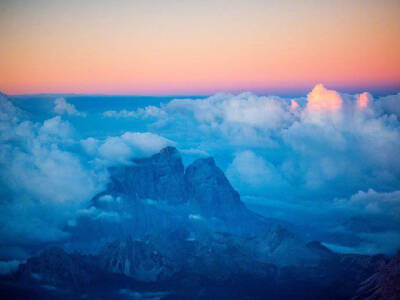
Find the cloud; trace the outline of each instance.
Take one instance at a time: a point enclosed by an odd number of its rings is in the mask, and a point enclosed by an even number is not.
[[[99,197],[98,201],[101,203],[119,203],[121,202],[121,198],[119,197],[114,198],[113,196],[109,195],[104,195],[100,197]]]
[[[298,104],[296,100],[292,99],[291,102],[290,108],[292,111],[296,111],[300,109],[300,105]]]
[[[11,274],[17,271],[18,268],[21,263],[21,262],[16,260],[13,260],[9,261],[0,261],[0,275],[4,275]]]
[[[80,141],[80,143],[85,152],[91,156],[95,156],[98,150],[98,149],[100,142],[100,141],[95,138],[91,137],[89,137],[85,139]]]
[[[63,121],[59,115],[55,117],[44,121],[43,124],[40,129],[39,134],[41,138],[59,138],[65,140],[71,138],[73,134],[73,130],[71,126],[67,121]]]
[[[239,191],[249,190],[250,167],[246,171],[245,164],[254,165],[252,172],[261,172],[257,163],[252,162],[240,163],[252,153],[261,159],[262,170],[274,170],[280,180],[276,180],[286,191],[285,195],[297,199],[331,199],[352,194],[362,189],[385,187],[388,191],[395,189],[400,185],[400,161],[397,157],[400,145],[399,122],[395,115],[386,113],[378,104],[389,99],[373,99],[369,92],[355,95],[343,94],[330,90],[320,84],[315,86],[306,98],[286,99],[274,96],[258,96],[251,93],[244,93],[237,95],[221,93],[205,98],[177,99],[161,105],[159,109],[163,111],[162,117],[149,121],[148,126],[152,132],[161,132],[170,136],[184,149],[199,149],[217,158],[217,162],[232,174],[232,180]],[[263,186],[265,194],[269,194],[271,187],[266,177],[260,176],[264,183],[257,184],[258,194]],[[390,100],[394,107],[400,107],[400,101]],[[249,151],[246,155],[233,154]]]
[[[221,93],[204,99],[182,99],[172,100],[161,108],[167,113],[167,117],[163,116],[163,122],[159,125],[163,128],[170,128],[180,126],[177,134],[206,139],[214,144],[229,144],[232,146],[257,146],[274,145],[274,135],[279,128],[286,127],[298,117],[293,112],[288,109],[290,105],[286,100],[278,97],[262,96],[258,96],[251,93],[244,93],[237,95]]]
[[[365,93],[360,94],[357,99],[357,105],[359,109],[366,109],[370,107],[373,101],[373,98],[371,94],[367,92],[363,92]]]
[[[135,111],[129,111],[125,109],[123,109],[119,111],[111,110],[103,112],[103,117],[112,118],[143,118],[143,119],[147,118],[156,117],[158,118],[166,116],[166,113],[161,109],[157,107],[153,106],[148,106],[144,108],[140,108]]]
[[[227,170],[227,176],[233,183],[239,186],[244,185],[248,187],[248,189],[253,190],[261,187],[271,189],[275,187],[281,187],[285,185],[277,169],[273,165],[251,151],[247,150],[236,154],[234,159]]]
[[[292,114],[287,109],[288,106],[286,102],[282,101],[278,98],[272,97],[257,96],[251,93],[243,93],[236,96],[229,94],[217,94],[206,99],[188,100],[174,100],[167,104],[165,108],[166,111],[172,111],[183,114],[191,114],[200,123],[208,124],[212,127],[232,124],[246,125],[258,128],[278,128],[288,122],[292,118]]]
[[[136,117],[137,115],[138,114],[134,111],[128,111],[124,109],[120,111],[111,110],[109,111],[105,111],[103,114],[104,117],[115,118],[123,118]]]
[[[308,103],[307,104],[307,108],[311,110],[337,110],[341,108],[343,100],[339,94],[335,91],[326,89],[322,84],[317,84],[314,88],[307,96]]]
[[[112,222],[120,222],[121,218],[125,218],[130,217],[128,214],[124,214],[122,217],[118,212],[114,211],[108,211],[96,208],[97,207],[92,206],[91,207],[82,209],[78,211],[78,216],[88,217],[89,218],[93,220],[98,220]]]
[[[54,105],[55,103],[54,112],[57,114],[65,114],[73,116],[86,117],[86,114],[77,110],[74,105],[69,103],[63,98],[57,98],[56,100],[55,98]]]
[[[162,148],[176,144],[174,142],[159,135],[148,132],[140,133],[142,132],[126,132],[120,136],[108,137],[102,141],[93,138],[89,138],[80,141],[81,145],[88,154],[100,160],[105,164],[122,163],[129,163],[130,159],[139,157],[148,156],[160,151]]]
[[[348,199],[337,199],[336,201],[338,205],[342,206],[344,205],[359,209],[366,213],[375,214],[382,214],[388,217],[394,218],[400,222],[400,190],[389,192],[377,192],[370,188],[367,192],[359,191]]]
[[[388,114],[392,114],[400,118],[400,93],[398,93],[398,94],[386,96],[381,98],[377,102],[377,107],[381,109],[384,113]]]
[[[32,244],[65,239],[68,235],[62,230],[67,222],[73,220],[91,206],[86,202],[102,188],[107,178],[106,166],[122,163],[131,163],[131,159],[151,155],[167,145],[176,145],[182,152],[184,160],[189,161],[202,156],[213,156],[245,200],[256,197],[267,204],[277,200],[283,211],[282,203],[291,203],[319,214],[322,205],[338,209],[338,213],[329,215],[331,230],[336,217],[357,214],[367,215],[376,220],[378,215],[394,221],[398,204],[393,198],[400,189],[400,161],[398,154],[400,147],[400,94],[375,99],[368,93],[352,95],[340,93],[318,85],[305,97],[289,99],[273,96],[260,96],[250,93],[236,95],[221,93],[205,98],[175,99],[156,106],[145,106],[134,109],[116,106],[116,110],[93,114],[90,121],[75,128],[61,115],[39,122],[32,122],[27,115],[4,97],[0,97],[0,194],[5,200],[1,206],[0,229],[0,252],[20,243]],[[90,217],[104,220],[110,217],[98,208]],[[376,244],[381,237],[361,237]],[[339,210],[337,199],[343,199],[343,205]],[[299,210],[299,220],[305,216],[304,210]],[[281,215],[285,218],[292,212],[288,210]],[[126,118],[120,121],[108,118]],[[63,114],[70,115],[66,109]]]
[[[11,102],[4,98],[0,100],[0,109],[9,116],[2,119],[0,127],[1,145],[0,166],[0,190],[3,200],[0,205],[1,214],[0,219],[0,256],[11,246],[22,247],[66,238],[67,234],[63,231],[63,227],[68,219],[76,213],[78,209],[87,205],[88,201],[103,187],[105,177],[87,168],[77,153],[73,151],[75,142],[74,138],[75,132],[69,122],[62,120],[60,116],[46,120],[41,123],[34,123],[24,118],[23,114],[20,115]]]

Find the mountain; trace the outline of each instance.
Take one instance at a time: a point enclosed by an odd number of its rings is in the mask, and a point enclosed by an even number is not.
[[[94,197],[88,207],[74,225],[66,228],[71,237],[62,246],[68,251],[58,248],[49,248],[20,266],[14,285],[18,288],[35,287],[44,293],[43,287],[58,291],[80,295],[85,294],[95,298],[125,298],[129,296],[155,295],[169,299],[203,298],[234,299],[348,299],[353,295],[359,284],[373,274],[382,260],[381,256],[339,254],[331,251],[317,241],[307,243],[276,221],[261,217],[247,208],[212,158],[197,159],[185,169],[178,151],[171,146],[150,157],[132,160],[128,165],[110,167],[110,181],[105,190]]]
[[[131,165],[124,165],[112,167],[109,170],[111,179],[106,190],[97,196],[97,199],[103,195],[111,195],[115,197],[121,196],[132,201],[139,199],[150,199],[158,203],[173,205],[185,204],[191,206],[192,211],[208,217],[226,218],[242,212],[247,209],[241,201],[238,192],[234,190],[222,171],[216,165],[214,159],[210,157],[196,160],[184,170],[184,168],[181,157],[177,149],[173,147],[166,147],[156,154],[148,158],[136,159],[131,162]]]
[[[246,208],[239,195],[233,188],[223,172],[216,165],[214,159],[210,158],[198,159],[184,169],[181,157],[176,148],[167,147],[151,157],[133,160],[127,165],[114,166],[109,169],[110,181],[105,190],[94,197],[91,202],[91,207],[77,220],[77,225],[66,228],[71,234],[71,242],[68,250],[81,250],[85,248],[90,252],[98,251],[104,243],[113,241],[118,238],[122,239],[129,235],[136,239],[142,239],[149,235],[167,236],[175,232],[179,232],[187,238],[190,236],[195,237],[208,230],[234,233],[244,236],[255,236],[269,229],[273,222],[258,215]],[[167,241],[165,247],[169,246]]]

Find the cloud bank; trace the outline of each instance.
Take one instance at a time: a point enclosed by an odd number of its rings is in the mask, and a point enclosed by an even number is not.
[[[107,166],[113,163],[129,163],[131,158],[153,154],[173,142],[155,134],[136,132],[126,132],[119,136],[112,136],[101,139],[91,137],[81,140],[78,131],[71,124],[58,115],[41,122],[33,122],[26,118],[23,112],[12,104],[5,96],[0,96],[0,193],[2,200],[0,204],[0,259],[14,258],[17,252],[20,259],[25,257],[24,249],[38,244],[61,241],[69,236],[64,230],[68,222],[83,214],[93,196],[104,189],[108,177]],[[83,116],[84,114],[76,111],[74,107],[59,98],[56,102],[55,113]],[[112,219],[116,217],[100,211],[91,213],[98,218]]]
[[[400,167],[399,151],[400,147],[400,94],[377,98],[366,92],[354,95],[344,94],[317,84],[305,97],[285,98],[274,96],[259,96],[251,93],[233,94],[221,93],[205,98],[189,98],[164,101],[159,105],[140,105],[136,109],[119,107],[114,110],[99,107],[97,115],[93,110],[79,111],[64,98],[55,100],[52,107],[52,116],[39,122],[30,121],[29,116],[5,97],[0,96],[0,192],[3,200],[0,204],[0,257],[16,258],[9,253],[20,253],[18,259],[24,257],[23,248],[28,245],[61,241],[67,237],[64,227],[83,215],[94,219],[118,222],[121,216],[107,214],[101,210],[90,208],[89,200],[104,187],[108,178],[107,167],[116,164],[130,164],[134,158],[151,155],[169,144],[180,148],[185,163],[198,157],[212,155],[244,199],[257,199],[258,204],[285,203],[280,207],[300,208],[295,211],[299,219],[320,215],[332,220],[327,231],[332,230],[333,223],[339,226],[342,235],[356,234],[358,239],[364,239],[371,249],[393,249],[400,246],[400,238],[394,233],[400,229],[399,213]],[[359,217],[357,225],[365,218],[375,221],[385,219],[378,232],[366,232],[354,229],[361,227],[342,225],[350,217]],[[97,128],[84,129],[83,122],[96,124]],[[392,236],[390,246],[382,242],[385,236]],[[107,134],[107,129],[113,127],[116,134]],[[315,225],[324,226],[318,218]],[[72,116],[85,118],[68,118]]]
[[[63,98],[57,98],[54,102],[55,105],[54,110],[55,113],[60,115],[65,114],[69,115],[74,116],[86,117],[86,113],[80,112],[75,108],[75,106],[69,103]]]
[[[400,230],[397,214],[398,203],[395,199],[400,186],[400,160],[398,156],[400,145],[400,125],[399,120],[400,94],[375,99],[368,92],[352,95],[346,95],[317,84],[306,97],[290,99],[273,96],[259,96],[249,93],[236,95],[220,93],[207,98],[176,99],[153,108],[162,112],[148,120],[147,126],[154,132],[163,132],[175,137],[179,147],[209,154],[215,156],[234,186],[247,199],[257,199],[261,205],[279,200],[295,207],[309,207],[308,212],[315,216],[322,209],[332,210],[339,215],[340,223],[350,216],[363,216],[367,218],[386,218],[383,231],[374,234],[368,233],[348,232],[346,227],[342,228],[341,236],[358,235],[356,239],[365,239],[364,244],[356,249],[371,252],[384,249],[394,249],[400,246],[400,237],[394,234],[390,245],[382,242],[384,236],[393,233],[393,228]],[[153,107],[149,106],[139,111],[132,111],[131,119],[145,119],[145,110]],[[328,217],[337,222],[337,215]],[[375,209],[375,215],[370,214]]]

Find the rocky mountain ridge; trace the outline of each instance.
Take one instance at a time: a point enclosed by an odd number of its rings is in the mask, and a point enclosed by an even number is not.
[[[212,158],[204,158],[195,161],[185,169],[178,151],[172,147],[167,147],[151,157],[133,160],[130,165],[123,165],[110,168],[110,182],[105,190],[92,199],[91,205],[73,227],[69,228],[71,238],[64,246],[68,251],[58,248],[51,248],[21,265],[15,279],[16,285],[32,286],[40,289],[40,293],[46,293],[46,287],[57,293],[87,295],[101,299],[105,295],[109,298],[126,299],[126,295],[156,294],[165,299],[202,299],[210,297],[221,299],[348,299],[353,296],[360,283],[376,272],[384,257],[334,253],[318,242],[305,242],[277,222],[273,222],[248,210],[221,170],[216,165]],[[71,247],[81,253],[71,253]],[[81,254],[88,251],[93,254]],[[103,290],[103,295],[97,292]]]

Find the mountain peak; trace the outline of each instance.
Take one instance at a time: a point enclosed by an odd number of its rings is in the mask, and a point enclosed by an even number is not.
[[[215,161],[213,157],[208,157],[204,158],[201,158],[194,161],[192,165],[195,166],[204,166],[213,167],[217,167]]]
[[[106,193],[113,195],[121,195],[135,199],[150,199],[171,204],[178,204],[185,201],[184,168],[181,157],[177,149],[173,147],[167,147],[150,157],[137,159],[133,160],[134,164],[129,166],[123,165],[110,168],[111,180]]]
[[[124,165],[110,168],[111,181],[107,190],[103,194],[108,194],[116,196],[124,196],[128,199],[150,199],[170,204],[176,204],[191,203],[202,215],[212,217],[224,217],[237,215],[246,210],[244,204],[241,202],[239,194],[233,188],[221,169],[217,167],[215,160],[211,157],[198,159],[188,166],[185,171],[179,151],[174,147],[170,147],[163,148],[160,152],[149,157],[134,160],[134,164],[129,166]]]
[[[172,146],[168,146],[160,150],[159,154],[162,155],[166,155],[170,156],[175,155],[179,155],[179,151],[174,147]]]

